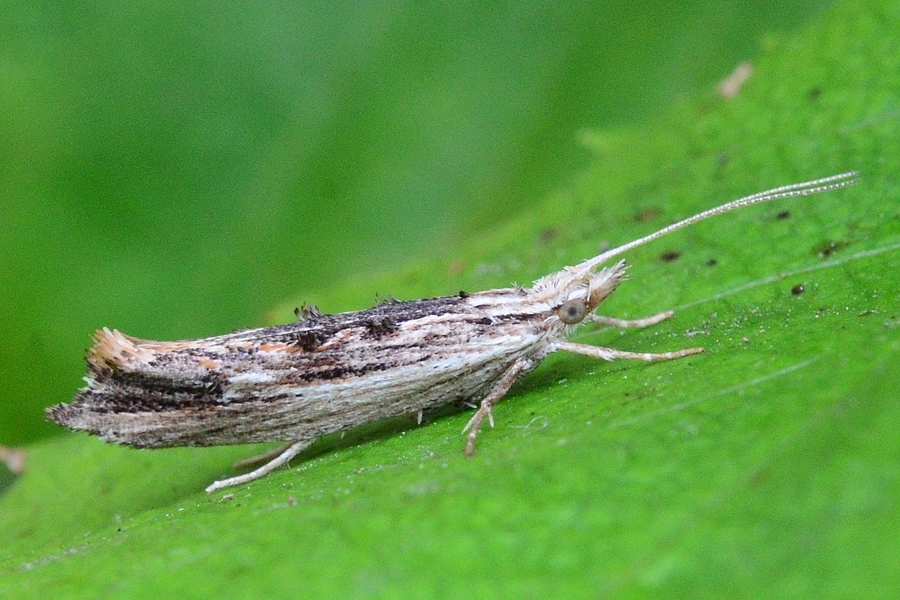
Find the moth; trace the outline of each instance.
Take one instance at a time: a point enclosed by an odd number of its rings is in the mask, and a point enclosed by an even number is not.
[[[211,483],[206,492],[254,481],[290,461],[319,437],[399,415],[415,414],[459,401],[479,405],[463,431],[468,433],[465,451],[470,456],[485,419],[493,425],[493,409],[515,382],[553,352],[567,351],[603,360],[632,359],[657,362],[703,353],[702,347],[658,353],[632,352],[567,341],[580,325],[591,323],[623,328],[651,326],[673,316],[671,311],[632,321],[599,315],[595,311],[625,278],[627,265],[621,260],[605,267],[613,258],[677,230],[740,207],[844,188],[859,182],[858,173],[850,172],[754,194],[700,213],[535,281],[530,287],[512,287],[412,301],[389,300],[366,310],[327,315],[310,306],[298,311],[298,323],[246,330],[208,338],[180,341],[149,341],[104,328],[97,331],[87,357],[86,384],[70,403],[49,407],[46,417],[70,429],[87,431],[103,440],[140,448],[223,445],[279,441],[287,445],[244,463],[261,465],[253,471]]]

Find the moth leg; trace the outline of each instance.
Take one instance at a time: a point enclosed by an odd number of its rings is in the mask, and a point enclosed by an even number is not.
[[[493,428],[494,424],[492,409],[505,395],[519,376],[531,366],[531,361],[526,359],[519,359],[502,376],[482,401],[479,408],[463,429],[463,433],[469,430],[465,451],[467,456],[473,456],[475,440],[484,420],[486,417]]]
[[[648,361],[659,361],[676,359],[705,352],[703,348],[689,348],[676,351],[660,353],[643,353],[631,352],[583,344],[560,341],[555,343],[556,350],[563,350],[609,361],[620,359],[630,359]]]
[[[239,470],[262,463],[267,463],[280,455],[289,449],[294,443],[286,443],[269,451],[237,461],[233,465],[235,469]]]
[[[249,473],[214,482],[205,489],[208,494],[220,489],[246,483],[260,478],[266,475],[275,469],[286,464],[306,448],[312,444],[312,441],[300,441],[292,444],[285,450],[275,458],[257,469]]]
[[[592,314],[588,316],[585,320],[595,323],[600,324],[608,325],[621,328],[642,328],[654,325],[675,315],[674,311],[667,311],[644,318],[633,320],[626,320]]]

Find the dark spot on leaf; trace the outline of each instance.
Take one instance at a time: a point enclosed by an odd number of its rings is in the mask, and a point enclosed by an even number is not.
[[[836,241],[826,240],[813,249],[815,253],[819,258],[826,258],[837,252],[846,248],[849,244],[845,241]]]
[[[654,219],[659,216],[660,210],[656,207],[648,207],[638,212],[634,217],[634,221],[640,223],[650,221]]]
[[[776,218],[779,220],[785,220],[791,217],[791,212],[788,210],[783,210],[778,213],[777,212]]]
[[[712,267],[716,266],[718,264],[716,259],[714,258],[710,258],[706,263],[707,266]]]
[[[548,244],[554,240],[558,237],[558,230],[552,227],[548,227],[541,230],[538,235],[538,239],[540,244],[544,245]]]
[[[674,250],[670,250],[665,252],[660,255],[660,259],[665,262],[673,262],[679,258],[680,258],[681,254],[679,251]]]
[[[814,101],[818,99],[821,95],[822,91],[820,87],[814,87],[809,90],[808,95],[809,100]]]

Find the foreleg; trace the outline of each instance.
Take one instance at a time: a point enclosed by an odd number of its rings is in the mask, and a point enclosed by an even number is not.
[[[689,348],[676,351],[660,353],[641,353],[631,352],[583,344],[562,341],[554,344],[556,349],[567,351],[597,358],[608,361],[619,359],[630,359],[648,361],[659,361],[676,359],[705,352],[703,348]]]

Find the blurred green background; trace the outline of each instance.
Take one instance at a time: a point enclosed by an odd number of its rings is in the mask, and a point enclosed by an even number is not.
[[[141,337],[171,339],[209,335],[264,323],[266,312],[290,297],[303,296],[363,273],[398,268],[415,255],[450,255],[486,229],[570,180],[590,158],[575,142],[582,128],[608,128],[649,118],[688,93],[711,87],[740,61],[757,54],[762,34],[792,30],[829,4],[809,1],[726,2],[412,3],[400,2],[138,3],[109,2],[51,3],[8,1],[0,21],[0,290],[0,445],[17,445],[62,431],[42,420],[42,407],[69,399],[81,382],[83,353],[95,328],[108,325]],[[349,305],[321,306],[328,312],[362,307]],[[286,311],[268,318],[286,322],[293,317]],[[433,295],[457,291],[450,281]]]

